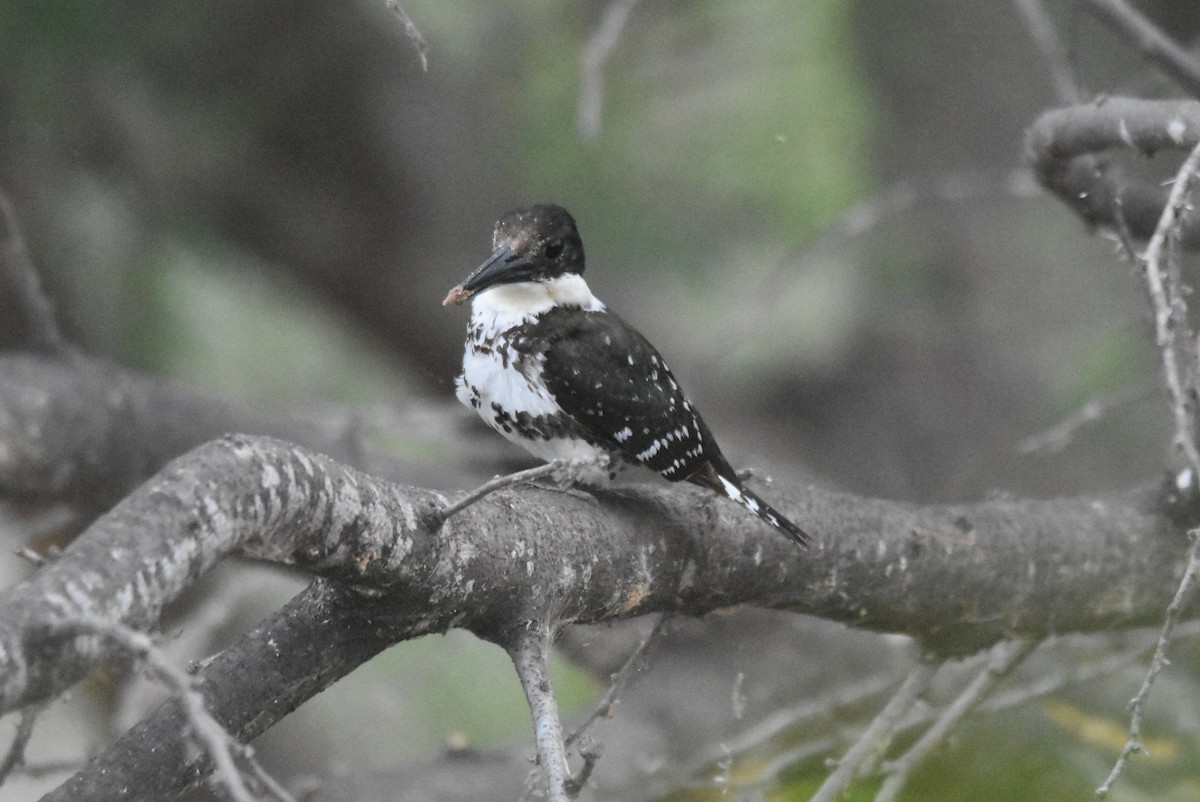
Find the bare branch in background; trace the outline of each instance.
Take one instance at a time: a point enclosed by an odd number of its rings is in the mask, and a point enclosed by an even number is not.
[[[1166,651],[1171,642],[1180,617],[1192,600],[1200,567],[1200,530],[1194,530],[1190,533],[1193,542],[1187,567],[1175,595],[1167,609],[1165,618],[1150,666],[1141,686],[1130,704],[1131,714],[1130,735],[1115,765],[1103,783],[1096,791],[1096,796],[1102,800],[1110,793],[1113,785],[1123,772],[1129,758],[1144,748],[1141,742],[1141,725],[1145,704],[1158,673],[1167,665]]]
[[[397,0],[386,0],[386,5],[398,18],[404,29],[405,34],[417,51],[423,71],[428,71],[427,42],[411,18]]]
[[[570,747],[585,734],[587,730],[598,718],[611,716],[620,693],[632,676],[643,669],[646,660],[653,646],[660,638],[671,619],[671,615],[661,614],[653,627],[640,641],[618,671],[611,675],[608,688],[593,707],[592,711],[565,739],[565,746]]]
[[[1084,99],[1083,93],[1077,82],[1074,68],[1067,49],[1059,37],[1053,21],[1041,0],[1014,0],[1014,4],[1023,23],[1041,52],[1046,62],[1057,99],[1064,103],[1077,103]]]
[[[849,787],[855,779],[873,770],[902,726],[904,718],[917,700],[928,688],[942,662],[925,659],[919,661],[885,706],[877,715],[855,743],[837,763],[836,767],[809,802],[835,802]]]
[[[1192,184],[1200,167],[1200,105],[1194,102],[1163,104],[1118,99],[1046,113],[1031,129],[1027,143],[1040,180],[1092,223],[1105,222],[1116,229],[1123,249],[1141,265],[1154,318],[1155,339],[1161,353],[1164,380],[1175,425],[1174,445],[1183,455],[1185,466],[1175,482],[1192,496],[1200,479],[1200,458],[1197,395],[1200,385],[1196,339],[1189,321],[1187,302],[1176,251],[1184,240],[1195,245],[1196,218],[1189,200]],[[1136,219],[1129,215],[1128,197],[1092,154],[1118,147],[1137,148],[1150,155],[1162,148],[1191,150],[1176,173],[1167,196],[1138,210]],[[1132,704],[1130,735],[1114,767],[1096,792],[1100,799],[1108,795],[1132,754],[1142,749],[1140,738],[1143,708],[1157,675],[1166,664],[1165,653],[1180,615],[1192,598],[1200,553],[1200,541],[1195,530],[1187,567],[1167,610],[1153,661]],[[1088,7],[1103,10],[1126,27],[1140,22],[1138,16],[1118,0],[1091,1]],[[1144,253],[1137,255],[1131,240],[1145,230],[1145,220],[1156,204],[1158,215]]]
[[[193,680],[204,695],[213,717],[239,742],[249,743],[304,702],[388,647],[403,640],[414,627],[402,611],[397,611],[376,597],[359,593],[339,583],[317,581],[225,650],[202,663]],[[200,780],[214,767],[206,752],[198,755],[187,738],[187,714],[177,699],[170,699],[77,771],[75,775],[45,798],[46,802],[77,802],[121,797],[132,802],[152,802],[173,797]]]
[[[1192,183],[1200,166],[1200,144],[1197,144],[1178,171],[1159,222],[1142,258],[1148,293],[1154,313],[1156,342],[1161,352],[1164,374],[1176,428],[1174,445],[1182,451],[1191,474],[1184,486],[1193,487],[1200,482],[1200,450],[1197,446],[1197,436],[1200,432],[1197,425],[1197,353],[1195,336],[1188,320],[1187,307],[1177,262],[1172,256],[1173,246],[1180,235],[1184,218],[1191,210],[1188,204]]]
[[[990,171],[965,171],[933,176],[918,181],[906,180],[898,181],[851,207],[823,228],[815,240],[784,258],[760,282],[764,297],[772,296],[786,276],[804,273],[814,258],[841,248],[883,224],[931,203],[955,204],[978,199],[995,197],[1026,198],[1038,196],[1040,191],[1029,170],[1022,168],[1002,172]]]
[[[214,762],[216,779],[222,784],[235,802],[257,802],[257,796],[250,791],[237,765],[238,761],[253,762],[243,746],[235,741],[230,735],[209,713],[203,695],[197,691],[190,676],[169,661],[149,636],[109,619],[84,613],[71,613],[69,617],[62,620],[57,627],[58,633],[73,636],[97,636],[128,652],[147,665],[170,688],[185,710],[190,731]],[[283,802],[295,802],[287,795],[278,798]]]
[[[1200,67],[1190,54],[1165,34],[1146,17],[1123,0],[1082,0],[1082,8],[1106,25],[1140,53],[1149,61],[1157,66],[1194,97],[1200,98]]]
[[[601,129],[604,97],[604,66],[617,45],[631,13],[640,0],[610,0],[602,12],[601,20],[584,46],[581,58],[581,84],[577,111],[576,128],[582,138],[589,141],[598,137]]]
[[[936,746],[943,742],[953,729],[990,694],[997,684],[1023,660],[1038,645],[1036,641],[1018,641],[999,644],[994,648],[990,659],[985,666],[959,695],[936,719],[931,727],[897,759],[884,766],[887,777],[875,798],[875,802],[895,802],[912,772],[929,754]]]
[[[435,485],[458,486],[474,481],[453,466],[469,453],[471,469],[497,459],[499,438],[486,438],[477,444],[463,434],[460,409],[411,401],[405,407],[365,411],[339,404],[309,405],[275,409],[253,407],[177,381],[132,370],[80,354],[63,361],[17,352],[0,354],[0,420],[5,421],[5,448],[0,451],[0,490],[11,500],[64,502],[87,511],[106,510],[180,454],[231,431],[245,431],[287,439],[388,479],[410,481],[418,477]],[[441,465],[398,457],[373,445],[371,438],[425,441],[435,440],[446,449]]]
[[[1021,440],[1016,447],[1017,454],[1028,455],[1039,452],[1056,453],[1068,447],[1081,428],[1099,421],[1115,410],[1148,400],[1158,395],[1159,388],[1150,389],[1127,389],[1091,399],[1078,409],[1050,428]]]
[[[0,190],[0,317],[7,320],[0,328],[0,337],[12,340],[6,344],[0,339],[0,345],[17,346],[44,353],[62,353],[68,348],[61,334],[50,302],[43,291],[38,273],[28,254],[13,205],[5,193]]]
[[[1129,237],[1148,241],[1158,229],[1169,194],[1159,185],[1133,183],[1100,157],[1110,150],[1134,150],[1148,156],[1163,151],[1189,151],[1200,142],[1200,103],[1193,101],[1152,101],[1112,97],[1090,103],[1047,111],[1033,123],[1026,135],[1027,159],[1040,183],[1074,211],[1090,226],[1116,230],[1125,227]],[[1200,246],[1200,226],[1194,216],[1182,222],[1177,241],[1182,247],[1193,248]]]

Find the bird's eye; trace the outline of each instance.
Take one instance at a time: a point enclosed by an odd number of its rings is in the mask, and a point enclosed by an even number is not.
[[[545,245],[545,256],[550,259],[556,259],[563,253],[563,243],[559,240],[553,240]]]

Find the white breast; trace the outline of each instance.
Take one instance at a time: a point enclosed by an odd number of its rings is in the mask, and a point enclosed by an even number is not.
[[[543,460],[590,458],[601,452],[582,440],[572,438],[528,439],[513,431],[506,431],[498,420],[493,404],[512,415],[522,411],[533,417],[564,415],[542,380],[540,363],[512,350],[505,333],[557,305],[574,305],[590,311],[604,310],[604,305],[592,294],[581,275],[567,275],[545,282],[526,282],[503,285],[488,290],[473,299],[470,329],[477,335],[468,340],[463,359],[463,372],[457,381],[456,395],[463,404],[473,407],[472,396],[476,393],[479,400],[478,413],[493,429]],[[478,343],[490,344],[488,348],[475,348]],[[518,356],[524,361],[521,369],[517,369]],[[600,471],[596,481],[606,477]]]
[[[540,379],[540,372],[536,367],[527,375],[513,367],[515,355],[506,344],[499,343],[491,352],[480,352],[468,346],[463,358],[463,375],[458,379],[456,395],[463,404],[471,406],[471,387],[478,393],[480,402],[479,413],[489,424],[495,426],[492,403],[513,414],[523,411],[533,416],[561,413],[561,409]]]

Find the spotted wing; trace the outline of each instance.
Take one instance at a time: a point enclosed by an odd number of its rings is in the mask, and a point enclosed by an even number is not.
[[[559,406],[590,435],[631,462],[644,465],[672,481],[684,480],[714,456],[721,459],[709,432],[657,351],[643,336],[613,313],[557,307],[544,313],[526,345],[539,351],[543,381]]]

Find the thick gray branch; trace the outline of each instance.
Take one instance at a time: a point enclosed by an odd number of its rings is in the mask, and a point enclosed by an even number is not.
[[[252,741],[308,699],[417,628],[412,620],[394,614],[387,603],[356,592],[340,584],[317,580],[284,607],[199,668],[196,679],[212,716],[241,743]],[[89,762],[68,781],[45,797],[44,802],[75,802],[98,799],[131,802],[155,802],[173,797],[205,777],[213,768],[209,754],[195,749],[187,736],[187,717],[177,698],[172,698]]]
[[[235,550],[385,592],[391,609],[412,618],[410,634],[461,626],[503,645],[524,622],[594,622],[664,610],[694,614],[738,604],[791,609],[881,631],[907,633],[942,651],[970,651],[1001,639],[1145,624],[1159,619],[1183,567],[1186,540],[1155,506],[1153,492],[1059,500],[997,500],[962,506],[920,507],[809,488],[772,488],[772,499],[818,536],[814,548],[804,553],[733,505],[697,489],[648,487],[601,494],[599,504],[561,493],[532,489],[495,493],[436,527],[437,511],[447,500],[435,491],[392,485],[295,446],[266,438],[233,436],[209,443],[177,459],[91,526],[61,557],[0,598],[0,712],[51,697],[82,676],[99,656],[88,638],[53,638],[57,623],[79,610],[148,629],[165,605],[224,555]]]
[[[1117,168],[1098,158],[1107,152],[1126,149],[1148,156],[1166,150],[1189,152],[1200,140],[1200,101],[1152,101],[1123,98],[1102,98],[1096,102],[1047,111],[1029,128],[1026,140],[1027,159],[1041,184],[1078,213],[1087,224],[1118,230],[1126,228],[1132,236],[1148,240],[1155,230],[1169,191],[1158,183],[1148,184],[1125,178]],[[1200,227],[1193,216],[1183,227],[1180,242],[1191,249],[1200,246]]]

